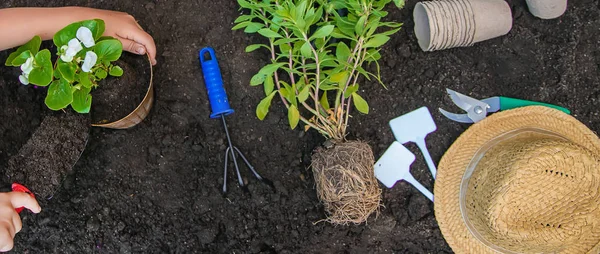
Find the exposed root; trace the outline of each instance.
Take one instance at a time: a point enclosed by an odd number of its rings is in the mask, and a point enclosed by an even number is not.
[[[364,142],[358,141],[353,141],[337,144],[332,149],[319,149],[312,156],[312,167],[319,199],[323,202],[325,209],[329,214],[329,217],[325,220],[335,224],[344,224],[352,223],[359,224],[365,222],[370,215],[379,210],[381,198],[381,190],[374,175],[374,157],[370,146]]]

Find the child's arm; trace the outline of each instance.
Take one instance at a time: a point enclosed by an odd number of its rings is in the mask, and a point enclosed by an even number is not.
[[[131,15],[121,12],[103,10],[80,7],[61,7],[59,8],[14,8],[0,9],[0,50],[4,50],[10,48],[23,45],[36,35],[41,36],[42,40],[47,40],[52,39],[53,35],[61,29],[70,24],[81,20],[98,19],[104,20],[106,24],[106,28],[104,35],[115,37],[121,41],[125,50],[137,54],[145,54],[147,51],[152,60],[153,64],[156,64],[156,47],[153,38],[143,30]]]

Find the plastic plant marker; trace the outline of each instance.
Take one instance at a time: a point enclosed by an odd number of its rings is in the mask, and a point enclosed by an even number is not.
[[[374,170],[376,178],[388,188],[392,188],[397,181],[404,180],[411,184],[424,195],[433,202],[433,194],[415,179],[410,172],[410,167],[415,159],[414,154],[397,141],[394,141],[378,161],[374,164]]]
[[[436,176],[436,167],[427,148],[425,139],[428,134],[437,130],[437,127],[427,107],[423,107],[391,120],[389,123],[396,140],[402,144],[410,142],[416,143],[424,156],[430,171],[434,180]]]

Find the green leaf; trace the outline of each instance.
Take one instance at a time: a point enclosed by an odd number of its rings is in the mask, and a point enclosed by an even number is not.
[[[83,87],[90,88],[92,87],[92,82],[91,82],[89,73],[87,73],[82,71],[77,74],[77,79],[80,85],[81,84]]]
[[[274,86],[273,75],[268,75],[265,80],[263,88],[264,88],[265,95],[268,95],[272,93],[274,89]]]
[[[352,94],[358,91],[359,85],[357,84],[353,84],[355,85],[348,86],[348,87],[345,92],[344,95],[345,98],[349,98]]]
[[[288,118],[291,129],[295,129],[298,124],[300,118],[300,114],[296,106],[292,104],[288,109]]]
[[[116,77],[118,77],[122,76],[124,71],[123,70],[120,66],[115,66],[117,65],[113,66],[112,66],[109,71],[109,75]]]
[[[396,28],[380,33],[382,34],[380,35],[385,35],[389,36],[396,33],[397,32],[402,28],[400,27]]]
[[[306,25],[309,26],[310,26],[318,22],[323,16],[323,6],[320,6],[316,11],[315,13],[306,18]]]
[[[380,47],[388,41],[389,41],[390,37],[385,35],[379,34],[375,35],[370,39],[370,40],[365,43],[364,48]]]
[[[355,26],[355,33],[360,36],[361,35],[363,34],[365,26],[366,21],[368,16],[364,15],[366,16],[361,16],[359,20],[357,22]]]
[[[331,34],[331,35],[333,38],[344,39],[353,39],[353,38],[341,32],[341,30],[336,28]]]
[[[341,17],[335,13],[336,15],[336,26],[341,32],[341,33],[346,35],[350,38],[354,38],[355,23],[353,23],[349,21],[345,18]]]
[[[35,59],[35,66],[33,70],[29,73],[29,79],[30,83],[40,86],[48,86],[52,80],[54,70],[52,65],[51,58],[51,54],[48,49],[44,49],[36,54]]]
[[[306,10],[307,5],[307,1],[305,0],[301,0],[297,5],[295,11],[295,15],[297,19],[301,19],[303,17]]]
[[[365,29],[367,30],[366,37],[371,37],[380,26],[380,19],[382,18],[375,16],[371,16],[368,20]]]
[[[347,82],[348,76],[348,72],[346,71],[341,71],[341,72],[331,75],[330,80],[335,83],[342,84],[346,85],[344,84]]]
[[[324,109],[327,110],[331,108],[329,105],[329,100],[327,98],[327,91],[323,91],[323,95],[321,95],[321,100],[320,98],[319,102]]]
[[[283,54],[288,54],[290,49],[293,49],[287,44],[283,44],[279,45],[280,52]]]
[[[334,25],[325,25],[317,30],[310,38],[310,40],[312,40],[318,38],[323,38],[329,36],[332,32],[334,28]]]
[[[393,1],[397,8],[403,8],[405,4],[405,0],[393,0]]]
[[[235,25],[232,29],[232,30],[236,30],[247,27],[251,22],[249,21],[244,21],[246,22],[242,22]]]
[[[268,114],[272,99],[277,92],[278,91],[273,91],[273,92],[262,100],[261,101],[258,105],[256,109],[256,113],[257,117],[261,120],[263,120],[266,116]]]
[[[92,100],[92,96],[89,94],[91,90],[90,88],[82,87],[80,87],[82,88],[74,91],[76,92],[73,92],[73,100],[71,104],[71,106],[76,112],[81,113],[89,113],[91,106]]]
[[[23,52],[12,61],[12,66],[19,66],[25,63],[32,55],[31,51],[28,50]]]
[[[260,48],[260,47],[265,45],[261,44],[253,44],[251,45],[250,45],[245,48],[245,52],[250,52],[255,51],[255,50]]]
[[[264,24],[253,22],[247,25],[244,31],[246,33],[255,33],[264,27]]]
[[[56,33],[53,38],[54,44],[59,48],[64,45],[67,45],[71,39],[76,38],[76,34],[77,30],[81,27],[86,27],[91,30],[95,40],[97,40],[102,37],[105,29],[105,24],[103,20],[97,19],[92,20],[87,20],[73,23],[67,26]]]
[[[371,49],[367,51],[367,57],[364,59],[369,62],[378,61],[381,57],[381,55],[378,50],[372,49]]]
[[[336,50],[336,58],[341,62],[347,62],[351,54],[351,52],[347,45],[343,42],[339,42],[337,45]]]
[[[95,46],[94,48],[94,52],[96,53],[98,57],[98,61],[115,61],[119,59],[122,53],[123,47],[120,41],[115,39],[109,39],[111,40],[106,40],[98,42]]]
[[[248,8],[248,9],[253,7],[251,3],[247,1],[243,0],[237,0],[238,4],[243,8]]]
[[[97,42],[101,37],[102,39],[105,29],[105,23],[103,20],[99,19],[97,19],[93,20],[97,22],[97,27],[95,30],[92,28],[88,27],[92,32],[94,34],[94,38]],[[85,24],[83,25],[87,27],[87,25]]]
[[[252,20],[254,16],[252,15],[242,15],[235,19],[234,23],[238,23],[249,20]]]
[[[282,87],[283,88],[281,88],[278,90],[281,95],[282,96],[287,99],[289,97],[289,93],[287,89]]]
[[[354,101],[354,105],[358,111],[362,113],[367,114],[369,113],[369,107],[367,103],[361,96],[356,93],[354,93],[353,92],[352,97]]]
[[[38,36],[34,36],[30,41],[25,44],[21,46],[14,52],[10,54],[5,63],[6,66],[18,66],[22,64],[23,63],[16,65],[12,64],[15,59],[16,58],[20,56],[23,52],[30,51],[30,55],[35,55],[38,53],[41,43],[41,38]]]
[[[63,78],[70,83],[74,82],[75,78],[75,73],[78,67],[77,65],[70,62],[71,63],[66,63],[59,59],[57,69],[60,73]]]
[[[257,86],[261,84],[265,81],[266,75],[264,73],[260,73],[260,72],[256,74],[251,78],[250,83],[251,86]]]
[[[268,38],[281,38],[282,36],[276,32],[273,31],[268,28],[263,28],[259,30],[258,29],[258,33]]]
[[[62,109],[66,107],[73,102],[73,90],[70,84],[64,79],[53,81],[50,85],[48,89],[47,95],[45,99],[45,103],[50,109],[54,110],[58,110]]]
[[[94,73],[94,74],[98,80],[106,79],[105,78],[109,75],[108,74],[104,69],[100,68],[98,68]]]
[[[311,46],[309,42],[304,42],[300,50],[303,57],[308,58],[310,58],[312,55]]]
[[[310,94],[310,86],[305,86],[300,92],[297,97],[299,102],[301,103],[307,100]]]
[[[261,73],[265,75],[269,75],[274,73],[275,72],[281,67],[286,64],[284,63],[273,63],[265,66],[259,70],[259,73]]]

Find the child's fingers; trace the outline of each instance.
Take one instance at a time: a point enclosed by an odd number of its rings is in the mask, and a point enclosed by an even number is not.
[[[22,222],[18,213],[14,212],[16,213],[13,213],[12,222],[13,222],[14,232],[15,234],[21,231],[22,227]]]
[[[36,199],[28,194],[23,192],[11,192],[10,195],[10,201],[13,207],[15,208],[24,207],[28,209],[34,213],[38,213],[42,210],[38,203]]]
[[[12,249],[14,244],[13,236],[11,233],[9,228],[5,227],[3,226],[5,225],[0,225],[0,252],[6,252]]]
[[[13,248],[14,240],[13,240],[16,233],[14,226],[12,225],[10,221],[6,220],[6,218],[5,218],[0,221],[0,252],[5,252],[10,250]]]
[[[146,47],[143,45],[132,40],[127,39],[123,38],[119,38],[123,45],[123,48],[124,50],[132,53],[141,55],[146,54]]]
[[[148,34],[142,30],[138,30],[141,32],[134,35],[122,35],[117,33],[117,35],[123,44],[125,50],[134,53],[138,54],[142,54],[149,53],[153,65],[156,64],[156,48],[155,43],[152,37]]]

